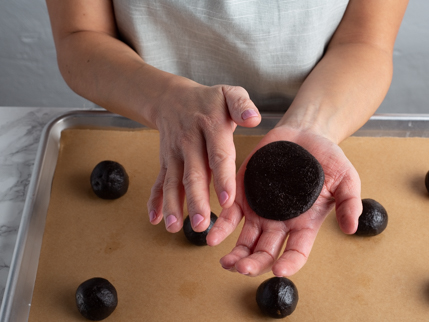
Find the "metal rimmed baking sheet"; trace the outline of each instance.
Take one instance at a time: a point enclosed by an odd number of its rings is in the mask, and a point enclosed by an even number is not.
[[[66,129],[79,128],[92,128],[118,130],[143,129],[141,125],[125,118],[106,112],[99,112],[75,111],[56,119],[46,126],[42,136],[38,151],[33,174],[29,188],[7,284],[0,314],[0,321],[26,321],[28,317],[39,258],[46,216],[51,189],[51,185],[58,155],[61,132]],[[371,118],[354,136],[382,137],[429,137],[429,115],[378,115]],[[265,115],[261,124],[257,129],[248,129],[240,128],[236,130],[237,134],[251,135],[264,134],[276,124],[280,117],[276,115]]]

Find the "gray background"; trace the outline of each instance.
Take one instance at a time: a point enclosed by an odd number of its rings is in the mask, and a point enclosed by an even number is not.
[[[44,0],[0,0],[0,106],[72,107],[91,108],[94,104],[78,96],[69,89],[60,75],[56,62],[56,55],[51,32],[48,14]],[[382,113],[429,113],[429,21],[428,17],[429,9],[429,0],[411,0],[409,5],[396,42],[394,56],[394,75],[391,87],[384,101],[377,112]]]

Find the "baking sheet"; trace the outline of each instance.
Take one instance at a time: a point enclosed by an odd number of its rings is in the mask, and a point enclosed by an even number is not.
[[[214,248],[190,246],[182,232],[175,234],[166,233],[163,223],[154,228],[148,221],[146,206],[152,184],[155,180],[159,169],[158,160],[159,135],[156,131],[123,132],[76,130],[65,130],[62,135],[61,148],[54,180],[32,305],[29,321],[47,321],[51,320],[72,321],[79,320],[79,315],[75,309],[74,294],[76,283],[98,275],[109,279],[118,290],[120,305],[111,320],[126,321],[184,321],[200,321],[204,311],[204,320],[210,321],[212,316],[220,318],[218,308],[235,303],[236,312],[223,320],[235,320],[237,316],[249,317],[249,312],[243,304],[242,296],[246,295],[256,279],[249,285],[249,280],[223,270],[218,262],[219,258],[229,250],[232,240],[219,247]],[[96,163],[106,159],[118,160],[126,169],[130,177],[130,188],[125,196],[115,201],[108,201],[97,198],[91,191],[88,177]],[[219,215],[220,207],[212,200],[212,210]]]
[[[393,220],[384,234],[371,240],[361,239],[356,240],[344,235],[338,230],[335,221],[331,215],[331,221],[327,220],[322,228],[309,261],[302,271],[292,278],[300,291],[300,302],[296,311],[288,320],[322,321],[335,320],[341,321],[356,320],[376,321],[381,319],[398,320],[407,320],[411,317],[414,321],[418,321],[423,315],[417,315],[423,312],[427,313],[429,283],[428,278],[424,281],[423,264],[427,259],[423,246],[427,241],[427,234],[418,231],[405,238],[402,220],[396,222],[401,224],[394,235],[387,235]],[[422,212],[427,203],[426,193],[422,181],[427,170],[423,160],[427,159],[425,146],[427,140],[421,141],[414,139],[400,139],[401,143],[407,141],[404,147],[394,144],[388,155],[395,156],[388,161],[380,152],[383,147],[392,145],[389,140],[382,142],[372,150],[372,156],[362,160],[361,169],[357,160],[353,162],[360,173],[372,172],[372,167],[366,163],[381,160],[380,169],[376,168],[375,183],[367,180],[363,180],[363,192],[385,204],[392,219],[391,208],[397,213],[413,213],[412,227],[422,230],[427,223]],[[225,275],[217,280],[216,285],[226,285],[229,289],[222,295],[229,299],[234,293],[230,285],[236,286],[243,290],[241,304],[242,314],[252,312],[252,318],[260,318],[253,302],[254,286],[259,284],[259,280],[225,272]],[[418,118],[409,120],[404,119],[392,120],[410,131],[403,132],[400,126],[392,128],[388,126],[390,122],[381,121],[385,129],[363,128],[362,132],[368,131],[376,135],[394,133],[404,136],[413,136],[418,132],[417,136],[426,136],[427,130],[418,124],[427,124],[425,120]],[[194,294],[195,301],[191,301],[193,306],[199,308],[207,301],[200,301],[200,293],[195,293],[195,284],[191,283],[191,287],[187,291],[182,287],[181,299],[186,297],[185,293]],[[414,165],[407,170],[403,163],[398,165],[395,170],[388,174],[392,162],[396,162],[398,158],[403,160],[403,156],[418,151],[409,157],[408,163]],[[64,304],[61,307],[70,314],[75,314],[69,305],[65,305],[65,297],[59,296],[66,293],[64,288],[64,293],[58,292],[56,298],[56,304]],[[375,305],[376,301],[371,300],[364,292],[368,289],[378,289],[380,301]],[[394,245],[395,251],[375,245],[386,245],[386,243],[377,242],[377,238],[383,240],[384,236],[393,236],[387,244]],[[375,252],[372,260],[368,259],[362,259],[360,251],[367,248]],[[404,189],[408,189],[405,195],[413,206],[408,207],[397,205],[404,195]],[[213,306],[208,312],[225,310],[222,316],[222,321],[228,311],[223,307]],[[364,155],[366,144],[355,151],[358,159]],[[402,300],[402,305],[396,306],[402,309],[403,315],[392,307],[396,300]],[[184,281],[198,280],[198,276],[193,269],[186,277],[193,276]],[[220,247],[220,255],[209,268],[215,267],[224,272],[217,263],[218,258],[225,253]],[[394,187],[399,187],[399,183],[404,184],[397,194],[392,196],[389,192]],[[149,297],[150,310],[154,311],[154,296],[152,293]],[[163,227],[149,227],[160,233],[165,233]],[[383,272],[386,256],[390,269]],[[389,199],[387,203],[380,197],[375,196],[384,194]],[[385,178],[387,184],[380,187],[380,178]],[[358,316],[350,307],[359,307]],[[326,286],[324,291],[317,290],[320,284]],[[179,320],[176,312],[171,316],[173,320]],[[397,281],[396,287],[388,287],[393,281]],[[354,254],[356,259],[351,258],[343,254]],[[111,124],[103,124],[109,127],[115,127],[115,121]],[[163,280],[169,280],[168,274],[163,274]],[[127,267],[134,258],[127,258]],[[323,236],[331,236],[325,243]],[[62,276],[58,276],[58,280],[68,280]],[[181,245],[180,241],[174,240],[176,246]],[[240,315],[240,320],[246,320],[245,315]],[[37,305],[34,300],[32,312]],[[55,266],[54,261],[50,260],[50,265]],[[115,313],[119,319],[119,308]],[[299,315],[304,312],[308,312],[306,316]],[[72,267],[79,266],[74,261]],[[181,312],[185,306],[179,305]],[[11,319],[11,321],[21,321],[21,319]],[[230,249],[231,245],[226,248],[226,253]],[[43,263],[43,252],[40,265]],[[328,241],[334,236],[334,241]],[[163,307],[163,313],[168,310]],[[330,313],[328,318],[324,313]],[[180,235],[173,235],[176,239]],[[262,280],[270,276],[263,276]],[[35,297],[38,292],[36,286]],[[363,312],[366,307],[368,313]],[[115,320],[113,314],[110,319]],[[374,271],[368,269],[372,266]],[[88,122],[84,127],[92,123]],[[163,257],[171,257],[170,254]],[[143,214],[140,218],[148,215]],[[168,245],[173,244],[171,240]],[[408,144],[415,141],[415,144]],[[391,275],[396,278],[389,278]],[[363,266],[366,270],[361,270]]]
[[[110,320],[125,321],[238,321],[258,321],[264,319],[257,310],[254,295],[257,287],[270,273],[253,279],[223,270],[218,263],[219,258],[231,250],[237,238],[239,230],[220,247],[210,248],[194,247],[188,244],[182,233],[168,234],[162,225],[154,228],[148,221],[146,202],[158,172],[158,133],[154,131],[123,132],[88,130],[65,130],[62,134],[60,151],[53,186],[29,321],[75,321],[80,319],[74,305],[74,291],[82,281],[97,276],[108,278],[119,289],[119,306]],[[357,168],[363,181],[363,197],[371,197],[385,205],[390,217],[389,226],[385,233],[373,238],[357,238],[341,234],[332,215],[320,233],[311,257],[304,270],[292,278],[299,290],[300,302],[290,321],[308,321],[312,319],[320,321],[357,321],[404,320],[412,317],[414,322],[427,317],[429,306],[423,289],[429,278],[427,267],[429,256],[424,250],[429,241],[427,230],[429,219],[426,212],[428,201],[427,195],[421,186],[428,166],[429,141],[425,139],[371,138],[353,138],[342,143],[343,149]],[[91,193],[88,177],[98,161],[113,159],[124,165],[130,174],[131,185],[126,196],[114,201],[101,200]],[[236,137],[237,150],[241,151],[238,162],[254,147],[261,136]],[[220,208],[212,197],[212,210],[219,214]]]

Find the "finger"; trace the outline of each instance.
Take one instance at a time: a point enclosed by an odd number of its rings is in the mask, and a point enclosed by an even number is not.
[[[251,276],[257,276],[269,271],[279,255],[287,236],[287,231],[284,227],[284,222],[273,222],[269,223],[269,227],[265,227],[256,245],[252,254],[237,261],[235,267],[237,271],[243,274]]]
[[[206,133],[206,140],[208,160],[209,166],[213,173],[214,187],[220,204],[224,209],[229,207],[234,203],[236,192],[236,155],[235,146],[233,140],[233,133],[231,129],[226,127],[223,129],[215,129],[210,133]]]
[[[205,157],[205,153],[195,153],[184,148],[183,152],[185,157],[183,181],[186,197],[188,210],[193,230],[197,232],[201,232],[207,229],[210,223],[210,173],[207,163],[207,158]],[[204,147],[202,143],[200,148],[204,151]]]
[[[222,266],[227,269],[230,269],[234,266],[236,269],[236,263],[243,258],[247,257],[252,253],[255,246],[261,233],[261,228],[258,222],[254,222],[250,220],[246,220],[243,226],[242,230],[238,239],[236,245],[230,253],[221,258],[220,262]],[[238,271],[242,274],[246,274],[246,271]]]
[[[231,117],[235,123],[241,126],[246,127],[254,127],[258,125],[261,121],[261,117],[259,112],[257,108],[254,104],[249,97],[249,95],[245,89],[239,86],[233,86],[223,85],[222,89],[228,108]]]
[[[230,253],[222,258],[221,257],[220,263],[223,268],[230,271],[235,272],[237,271],[235,267],[236,262],[240,261],[239,260],[248,256],[251,254],[251,251],[247,246],[243,245],[236,245]]]
[[[361,189],[361,184],[359,176],[356,170],[352,170],[346,173],[333,193],[336,205],[336,217],[342,231],[347,234],[352,234],[356,232],[358,225],[358,218],[362,212]]]
[[[242,218],[243,214],[241,208],[235,203],[229,208],[223,209],[219,217],[209,232],[206,238],[207,244],[210,246],[215,246],[219,244],[233,232],[238,225]]]
[[[290,276],[296,273],[303,267],[307,260],[316,237],[318,229],[308,229],[308,228],[290,232],[288,240],[284,252],[280,257],[274,264],[272,268],[273,274],[279,277],[284,276]]]
[[[161,166],[161,168],[157,178],[151,190],[151,194],[147,203],[149,218],[150,222],[155,225],[159,223],[163,218],[162,214],[163,194],[163,187],[167,168]]]
[[[183,162],[176,158],[171,158],[169,159],[163,187],[163,215],[167,231],[174,233],[179,231],[183,224],[183,213],[184,191],[182,182],[183,174]]]

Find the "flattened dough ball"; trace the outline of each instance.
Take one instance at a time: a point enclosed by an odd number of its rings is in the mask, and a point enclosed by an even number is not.
[[[113,161],[106,160],[106,161],[99,162],[93,170],[90,177],[90,181],[92,189],[97,196],[103,199],[116,199],[122,197],[128,190],[129,182],[129,178],[127,173],[122,165],[117,162]]]
[[[264,314],[270,317],[280,319],[292,314],[296,308],[299,298],[297,289],[293,282],[287,278],[283,277],[273,277],[261,283],[256,292],[256,301],[263,314]]]
[[[92,278],[80,284],[75,294],[77,307],[80,313],[86,318],[93,321],[99,321],[104,319],[111,315],[115,309],[118,303],[117,293],[115,288],[107,279],[97,277],[96,278]]]
[[[379,234],[384,231],[387,226],[388,222],[388,215],[386,210],[381,204],[374,200],[369,198],[367,199],[362,199],[363,209],[362,213],[359,219],[358,227],[355,235],[368,236],[374,236]]]
[[[207,244],[206,237],[216,221],[218,217],[212,212],[211,213],[210,218],[210,222],[209,226],[205,231],[201,232],[195,232],[192,228],[190,218],[191,217],[187,216],[183,224],[183,230],[186,237],[192,244],[199,246],[206,246]]]
[[[256,214],[264,218],[282,221],[297,217],[309,209],[314,203],[318,197],[323,187],[324,181],[324,173],[322,167],[315,157],[302,147],[295,143],[287,141],[277,141],[266,145],[259,149],[250,159],[247,165],[244,177],[244,184],[246,197],[249,205]]]

